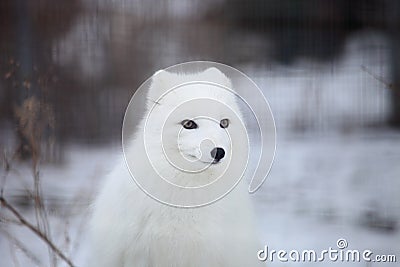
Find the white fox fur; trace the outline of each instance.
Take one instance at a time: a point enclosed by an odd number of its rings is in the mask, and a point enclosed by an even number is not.
[[[257,238],[252,208],[246,186],[243,180],[227,196],[212,204],[196,208],[180,208],[168,206],[155,200],[142,191],[133,180],[123,159],[108,177],[94,205],[94,209],[90,224],[90,251],[88,267],[241,267],[262,266],[257,257],[257,252],[260,248]],[[199,73],[191,74],[176,74],[162,71],[155,74],[148,95],[149,101],[148,110],[157,102],[147,123],[146,138],[150,143],[147,148],[157,160],[157,164],[165,167],[161,169],[162,174],[172,178],[173,182],[192,185],[213,179],[218,169],[226,166],[224,160],[204,171],[191,176],[170,167],[162,156],[163,151],[160,147],[160,132],[163,127],[183,127],[177,123],[164,125],[156,118],[165,116],[166,110],[178,105],[180,97],[185,98],[185,93],[180,94],[157,101],[160,95],[168,89],[183,82],[195,80],[209,81],[231,87],[230,80],[215,67]],[[199,150],[197,139],[208,135],[219,145],[229,151],[229,140],[224,140],[224,134],[213,134],[221,130],[219,125],[203,124],[196,129],[184,132],[179,143],[184,152],[195,155]],[[152,167],[147,161],[147,155],[142,146],[144,138],[143,129],[147,119],[143,119],[136,134],[125,151],[127,161],[134,159],[139,162],[143,159],[143,164],[137,164],[134,174],[147,177],[156,173],[148,169]],[[232,94],[224,93],[216,93],[201,86],[190,93],[195,97],[210,97],[227,104],[239,115],[240,111]],[[177,119],[182,120],[195,117],[200,110],[208,107],[194,105],[192,109]],[[171,151],[173,155],[179,151],[174,144],[168,144],[163,148]],[[209,111],[216,116],[218,121],[225,116],[224,111]],[[178,199],[179,189],[170,193],[171,201]],[[231,118],[231,131],[235,129],[235,119]],[[232,151],[232,158],[242,151]],[[246,159],[247,155],[238,155]],[[245,144],[247,140],[240,141]]]

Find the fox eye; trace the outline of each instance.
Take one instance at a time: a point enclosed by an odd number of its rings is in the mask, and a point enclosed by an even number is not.
[[[181,123],[184,128],[187,129],[194,129],[198,128],[198,125],[192,120],[183,120]]]
[[[220,122],[220,127],[223,128],[227,128],[229,125],[229,119],[222,119]]]

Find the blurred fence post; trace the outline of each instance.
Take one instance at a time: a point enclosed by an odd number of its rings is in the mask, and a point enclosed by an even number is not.
[[[15,50],[16,58],[19,65],[16,71],[18,82],[15,95],[16,97],[15,102],[16,100],[14,111],[14,117],[17,121],[17,135],[19,144],[17,152],[19,157],[24,159],[32,156],[33,144],[28,139],[28,137],[24,131],[22,123],[23,119],[22,117],[30,118],[32,116],[27,116],[26,114],[22,114],[22,108],[26,100],[31,97],[37,97],[38,91],[37,85],[31,82],[33,75],[33,66],[34,58],[33,46],[35,43],[34,36],[32,30],[32,24],[31,13],[29,9],[29,0],[17,0],[13,2],[13,11],[15,15],[16,21]],[[21,108],[21,112],[17,112],[16,108]]]
[[[387,3],[387,16],[390,39],[391,53],[391,64],[392,86],[393,84],[391,95],[391,108],[389,120],[389,124],[394,127],[400,128],[400,1],[394,0],[388,0]]]

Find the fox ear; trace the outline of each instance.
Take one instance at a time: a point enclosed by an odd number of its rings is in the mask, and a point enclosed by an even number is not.
[[[177,75],[176,74],[168,72],[164,70],[158,70],[158,71],[154,73],[151,79],[151,83],[148,95],[149,102],[153,102],[157,101],[163,93],[173,86],[172,82],[176,79],[173,78]]]
[[[174,74],[166,71],[164,70],[159,70],[155,72],[152,77],[152,86],[156,86],[155,85],[158,87],[160,86],[163,88],[168,87],[168,82],[172,80],[172,76],[174,76]]]
[[[203,71],[204,74],[212,76],[217,77],[225,76],[220,70],[215,67],[211,67]]]
[[[160,70],[154,73],[151,79],[151,84],[149,89],[148,98],[149,105],[153,104],[166,92],[170,89],[182,83],[194,81],[206,81],[216,83],[230,88],[232,87],[230,79],[226,77],[224,73],[217,68],[211,67],[199,73],[186,74],[178,73],[172,73],[165,70]]]
[[[212,67],[207,69],[202,73],[203,78],[208,81],[214,82],[228,87],[230,88],[232,86],[231,83],[230,79],[222,72],[217,68],[216,67]]]
[[[168,77],[168,74],[172,74],[162,69],[157,71],[153,74],[152,79],[153,81],[157,79],[161,79],[166,78],[167,75]]]

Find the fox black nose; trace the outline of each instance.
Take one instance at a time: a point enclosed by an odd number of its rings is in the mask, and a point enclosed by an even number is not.
[[[225,155],[225,152],[223,148],[218,147],[211,149],[211,157],[215,159],[217,161],[221,160]]]

